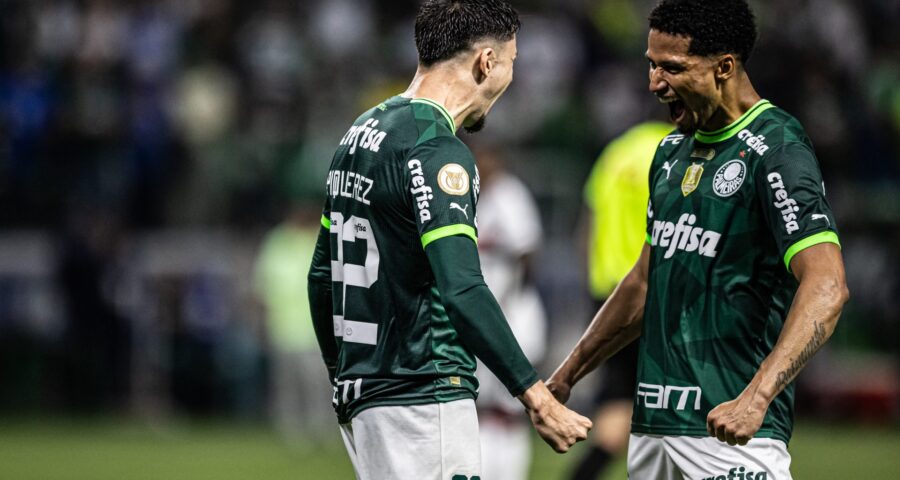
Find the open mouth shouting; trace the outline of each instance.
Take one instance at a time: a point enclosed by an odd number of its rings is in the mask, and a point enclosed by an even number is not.
[[[683,123],[687,116],[687,110],[683,101],[675,97],[659,97],[659,101],[667,105],[669,109],[670,120],[680,127],[684,126]]]

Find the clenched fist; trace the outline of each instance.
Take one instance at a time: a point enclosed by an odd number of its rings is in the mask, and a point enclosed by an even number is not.
[[[579,441],[586,439],[588,431],[592,428],[591,420],[569,409],[557,401],[543,382],[539,381],[519,397],[526,408],[533,424],[539,435],[558,453],[566,453],[570,447]]]
[[[746,445],[759,429],[764,419],[767,407],[755,404],[742,395],[733,400],[722,403],[709,412],[707,419],[707,429],[710,435],[715,437],[720,441],[733,445]]]

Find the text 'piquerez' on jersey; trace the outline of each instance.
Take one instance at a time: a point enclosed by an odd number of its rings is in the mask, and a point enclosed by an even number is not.
[[[839,244],[834,218],[825,196],[825,188],[813,148],[801,125],[792,116],[762,99],[734,123],[716,132],[697,131],[692,137],[673,132],[661,141],[651,167],[649,180],[650,198],[647,213],[647,241],[651,247],[648,290],[644,316],[632,431],[649,434],[706,436],[706,416],[713,407],[739,396],[775,345],[798,284],[790,270],[791,259],[804,248],[827,242]],[[789,386],[772,403],[757,436],[789,440],[793,422],[793,386]]]

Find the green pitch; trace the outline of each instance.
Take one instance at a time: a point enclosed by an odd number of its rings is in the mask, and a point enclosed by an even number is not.
[[[122,423],[106,420],[99,422],[74,422],[0,421],[0,478],[20,480],[222,480],[257,478],[272,480],[353,480],[352,470],[336,431],[315,441],[303,442],[291,448],[283,445],[271,431],[259,425],[207,424],[200,425],[183,423],[152,426],[131,421]],[[837,480],[864,478],[900,478],[900,429],[824,425],[799,423],[791,447],[794,477],[800,479]],[[539,440],[535,439],[536,455],[531,478],[542,480],[561,479],[573,458],[584,451],[582,444],[566,455],[556,455]],[[624,465],[621,461],[605,479],[625,478]]]

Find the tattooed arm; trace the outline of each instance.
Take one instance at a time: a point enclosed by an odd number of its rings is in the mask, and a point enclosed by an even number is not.
[[[708,413],[707,424],[709,434],[730,445],[745,445],[760,428],[769,405],[780,392],[794,379],[807,362],[830,337],[837,323],[841,311],[849,296],[845,281],[844,269],[839,247],[831,243],[823,243],[803,250],[795,255],[791,261],[791,270],[799,281],[799,286],[778,341],[747,387],[736,399],[721,404]]]

